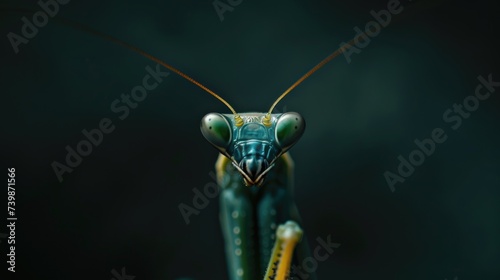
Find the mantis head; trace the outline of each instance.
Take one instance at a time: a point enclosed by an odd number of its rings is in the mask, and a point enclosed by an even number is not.
[[[291,112],[280,114],[271,114],[268,120],[266,113],[247,113],[238,115],[241,119],[240,123],[234,114],[228,114],[210,113],[204,116],[201,122],[201,132],[208,141],[224,155],[232,161],[233,165],[241,174],[247,186],[255,185],[259,186],[263,183],[265,176],[272,168],[275,162],[280,156],[291,148],[301,137],[305,129],[305,123],[303,118],[297,113]]]

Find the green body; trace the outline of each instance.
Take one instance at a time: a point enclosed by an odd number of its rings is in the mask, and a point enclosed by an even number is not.
[[[209,114],[202,119],[202,133],[221,153],[216,164],[218,182],[221,187],[220,198],[220,217],[225,243],[230,279],[234,280],[241,279],[249,280],[262,279],[269,262],[276,238],[275,233],[279,225],[291,220],[300,225],[301,221],[298,211],[293,199],[293,162],[287,151],[301,136],[305,127],[305,123],[298,113],[272,114],[272,126],[266,126],[261,123],[263,113],[242,114],[245,123],[239,127],[235,125],[231,115]],[[301,265],[304,259],[310,255],[306,237],[299,242],[295,251],[293,264],[297,266]],[[313,274],[307,279],[316,279]],[[260,175],[265,179],[257,180]]]

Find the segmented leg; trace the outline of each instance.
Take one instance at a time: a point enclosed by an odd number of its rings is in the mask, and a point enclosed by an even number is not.
[[[293,221],[300,225],[301,221],[298,211],[293,199],[293,161],[287,152],[277,161],[273,172],[269,174],[260,190],[257,207],[257,214],[259,237],[260,257],[261,267],[266,268],[276,239],[275,232],[278,224],[283,224],[288,221]],[[303,238],[297,245],[296,253],[293,259],[293,265],[297,266],[301,266],[304,259],[311,256],[310,250],[308,244],[307,239]],[[316,279],[315,273],[310,273],[307,278],[311,280]]]
[[[284,280],[289,279],[290,269],[293,254],[296,244],[302,239],[303,232],[299,225],[293,221],[289,221],[284,224],[279,226],[276,232],[276,240],[264,280]]]
[[[234,168],[229,159],[220,155],[216,164],[216,171],[219,184],[222,188],[220,195],[220,218],[225,241],[226,255],[229,268],[229,275],[231,280],[242,279],[262,279],[266,272],[266,268],[272,256],[273,247],[275,243],[277,226],[288,221],[294,221],[300,225],[300,218],[293,199],[293,162],[288,154],[284,154],[276,163],[275,167],[268,175],[264,184],[260,187],[248,187],[244,185],[241,176]],[[300,266],[305,258],[310,256],[310,251],[306,240],[304,237],[297,245],[297,249],[294,256],[291,252],[289,257],[293,256],[292,265]],[[308,275],[308,280],[314,280],[316,276],[312,273]]]

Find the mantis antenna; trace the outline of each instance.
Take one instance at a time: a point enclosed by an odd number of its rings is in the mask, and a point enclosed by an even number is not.
[[[150,54],[139,48],[129,44],[110,35],[101,32],[71,20],[59,17],[54,18],[54,19],[64,24],[102,38],[122,46],[139,54],[146,58],[159,64],[173,72],[192,83],[204,90],[227,106],[234,115],[236,127],[243,125],[243,120],[240,116],[229,103],[220,96],[200,83],[171,65]],[[10,9],[8,10],[23,13],[29,13],[34,11],[27,9]],[[4,9],[0,9],[1,12]]]
[[[65,24],[115,43],[135,52],[161,65],[199,87],[213,96],[227,106],[234,115],[236,127],[242,126],[244,122],[241,117],[227,101],[217,94],[189,76],[171,65],[148,53],[141,49],[114,37],[78,23],[64,18],[58,18],[56,19]],[[355,40],[366,33],[363,32],[325,58],[300,78],[278,97],[262,120],[262,123],[267,126],[271,126],[271,114],[276,105],[287,95],[301,83],[318,70],[334,58],[343,53],[352,46]]]
[[[280,95],[272,105],[265,117],[262,119],[262,123],[267,126],[271,126],[271,114],[276,105],[287,95],[301,83],[318,70],[330,61],[339,55],[343,53],[352,46],[355,40],[359,37],[365,34],[365,32],[359,34],[354,38],[346,44],[343,45],[320,62],[300,78],[291,86],[283,93]]]

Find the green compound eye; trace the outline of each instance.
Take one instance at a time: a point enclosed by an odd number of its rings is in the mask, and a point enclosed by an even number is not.
[[[299,140],[303,133],[305,129],[305,122],[303,118],[297,113],[294,112],[284,113],[284,114],[280,116],[276,124],[276,130],[275,134],[276,140],[280,146],[284,149],[288,149],[292,146]]]
[[[225,150],[229,144],[232,138],[231,127],[229,123],[223,115],[216,113],[209,113],[203,117],[201,123],[200,128],[203,135],[206,139],[210,143],[220,150]]]

